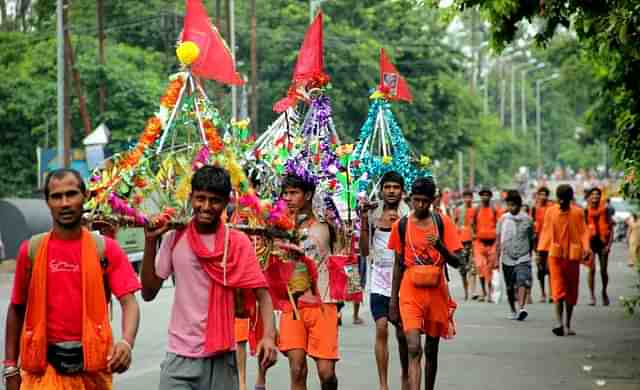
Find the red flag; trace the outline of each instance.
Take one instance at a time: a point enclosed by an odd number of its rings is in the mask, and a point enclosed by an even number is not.
[[[186,11],[184,21],[184,29],[182,35],[182,41],[192,41],[199,47],[200,53],[197,61],[192,64],[192,70],[194,74],[205,78],[215,80],[225,84],[232,84],[239,85],[245,82],[236,71],[234,60],[231,55],[230,51],[216,29],[211,23],[201,0],[187,0]]]
[[[292,76],[292,85],[289,90],[288,95],[274,104],[273,110],[279,113],[283,112],[290,107],[295,105],[301,97],[297,95],[296,89],[300,86],[312,82],[318,86],[322,86],[328,83],[329,77],[324,72],[323,45],[323,15],[320,11],[307,31],[298,55],[297,61]]]
[[[408,102],[412,102],[412,96],[406,80],[402,77],[396,68],[387,57],[383,48],[380,49],[380,89],[387,93],[392,100],[403,100]]]

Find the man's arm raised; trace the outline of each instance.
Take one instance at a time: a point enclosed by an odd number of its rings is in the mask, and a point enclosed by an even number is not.
[[[162,235],[169,230],[168,225],[166,224],[157,227],[153,226],[145,227],[145,245],[143,259],[140,273],[142,288],[142,296],[145,301],[152,301],[156,296],[163,283],[163,279],[158,276],[156,272],[156,265],[155,263],[158,245],[158,242]]]

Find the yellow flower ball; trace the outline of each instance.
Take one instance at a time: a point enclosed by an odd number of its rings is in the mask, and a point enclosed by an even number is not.
[[[423,154],[420,158],[419,163],[422,167],[426,167],[430,165],[431,161],[431,160],[428,156],[424,155]]]
[[[384,156],[382,161],[384,165],[387,165],[391,163],[393,159],[392,157],[387,155],[388,156]]]
[[[200,53],[200,49],[194,42],[190,41],[186,41],[179,44],[176,50],[176,53],[179,60],[183,65],[188,66],[190,65],[198,59]]]

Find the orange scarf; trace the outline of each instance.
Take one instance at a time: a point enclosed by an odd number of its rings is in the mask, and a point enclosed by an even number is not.
[[[103,273],[98,256],[96,244],[90,232],[83,228],[81,235],[82,314],[82,341],[84,357],[84,370],[88,372],[100,371],[107,367],[107,358],[108,352],[113,343],[113,338],[108,316],[104,285],[102,278]],[[24,324],[21,339],[21,366],[24,371],[41,373],[45,371],[47,364],[47,284],[48,256],[47,251],[51,233],[47,233],[41,243],[34,260],[30,283]]]

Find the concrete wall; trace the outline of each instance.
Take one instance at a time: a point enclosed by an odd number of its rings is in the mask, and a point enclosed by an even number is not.
[[[40,199],[28,199],[6,198],[0,200],[0,231],[5,247],[6,257],[11,259],[16,257],[21,242],[35,234],[41,233],[51,229],[52,223],[50,212],[44,200]]]

